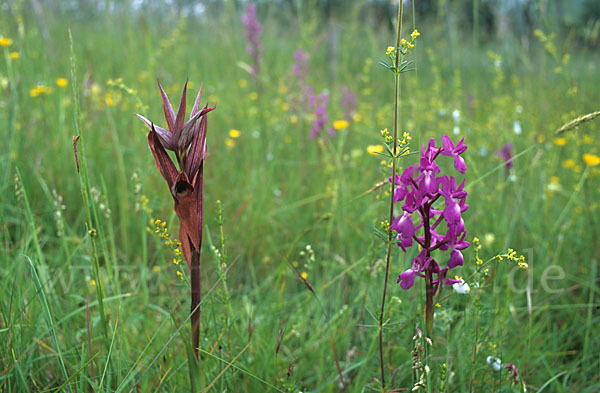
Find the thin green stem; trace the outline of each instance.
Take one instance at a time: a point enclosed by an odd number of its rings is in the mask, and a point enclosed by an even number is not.
[[[398,116],[399,108],[398,108],[400,89],[399,82],[399,74],[397,71],[399,66],[400,50],[400,44],[402,25],[402,1],[399,1],[398,22],[395,63],[394,82],[394,117],[393,140],[393,147],[392,172],[392,180],[396,171],[396,157],[398,128]],[[388,236],[385,274],[380,313],[379,318],[379,352],[382,390],[385,390],[385,371],[383,341],[383,331],[385,307],[386,301],[392,245],[392,231],[388,228]],[[391,224],[393,220],[394,188],[396,182],[392,181],[390,187],[389,223]]]

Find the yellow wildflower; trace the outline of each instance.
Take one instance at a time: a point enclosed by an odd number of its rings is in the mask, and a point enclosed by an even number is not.
[[[246,79],[241,79],[240,78],[239,83],[240,88],[244,88],[247,87],[248,83]]]
[[[231,129],[230,131],[229,129],[229,136],[234,139],[238,138],[241,134],[239,130],[235,129]]]
[[[574,160],[572,159],[568,159],[564,161],[563,160],[562,166],[566,168],[572,168],[576,166],[576,164]]]
[[[11,59],[19,59],[20,56],[19,52],[11,52],[9,55]]]
[[[369,145],[367,148],[367,152],[372,155],[378,155],[378,154],[383,152],[384,150],[384,146],[379,144],[380,145]]]
[[[281,106],[282,111],[288,111],[289,109],[289,105],[286,103],[282,103]]]
[[[115,104],[112,93],[111,92],[107,92],[105,96],[105,104],[110,107],[114,106]]]
[[[302,278],[306,280],[308,277],[308,273],[306,272],[302,272],[301,275]]]
[[[57,78],[56,80],[56,84],[59,88],[63,88],[67,87],[68,83],[68,80],[65,78]]]
[[[349,122],[345,120],[338,120],[333,122],[333,127],[337,130],[342,130],[348,127],[349,126]]]
[[[556,138],[554,142],[557,146],[562,146],[566,145],[567,141],[566,138],[560,137],[558,138]]]
[[[386,51],[386,55],[388,55],[388,56],[396,49],[392,46],[388,46]]]
[[[30,90],[30,96],[34,98],[42,95],[46,95],[50,94],[52,90],[49,86],[39,85]]]
[[[416,29],[411,33],[411,37],[413,41],[414,40],[419,36],[420,36],[420,32]]]
[[[249,96],[250,99],[253,100],[253,101],[258,99],[258,94],[256,92],[252,92]]]
[[[4,47],[8,47],[8,46],[12,45],[13,41],[11,38],[2,37],[1,39],[0,37],[0,46]]]
[[[583,159],[586,165],[591,167],[600,164],[600,157],[596,155],[588,153],[586,153],[583,155]]]
[[[233,139],[227,138],[225,141],[225,146],[226,144],[227,148],[233,148],[235,145],[235,141]]]
[[[90,282],[91,287],[92,286],[95,286],[96,284],[95,280],[93,278]]]
[[[354,122],[360,122],[361,118],[361,115],[359,114],[354,114],[352,117]]]
[[[551,184],[558,184],[559,182],[559,177],[557,176],[553,176],[549,179]]]

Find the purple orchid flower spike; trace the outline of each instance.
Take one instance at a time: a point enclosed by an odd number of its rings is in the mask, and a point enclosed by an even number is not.
[[[439,175],[441,171],[435,160],[441,155],[454,157],[454,168],[462,174],[466,172],[466,166],[461,154],[468,149],[462,138],[456,145],[444,134],[443,139],[443,147],[436,147],[435,139],[430,139],[426,147],[422,145],[419,165],[408,167],[400,176],[393,173],[389,180],[395,183],[393,203],[402,203],[402,213],[393,219],[389,229],[396,232],[397,244],[405,253],[413,244],[413,240],[422,247],[418,256],[412,260],[411,267],[399,275],[398,282],[403,290],[412,288],[417,276],[426,279],[426,297],[425,318],[429,337],[433,327],[433,299],[440,287],[454,284],[457,280],[446,278],[449,269],[464,265],[464,258],[461,251],[468,247],[469,243],[464,240],[466,235],[465,226],[462,215],[468,208],[466,202],[465,179],[459,185],[453,176]],[[433,252],[450,252],[446,268],[442,270]],[[443,197],[445,202],[443,210],[433,206]],[[413,212],[417,212],[421,222],[416,225],[412,219]],[[446,233],[443,233],[442,223],[446,223]]]
[[[136,114],[150,130],[148,134],[148,144],[153,155],[158,169],[166,182],[174,201],[174,209],[180,221],[179,239],[183,255],[191,271],[191,305],[192,315],[191,319],[194,353],[198,358],[201,293],[200,254],[202,243],[203,219],[203,168],[206,155],[207,114],[215,108],[206,106],[200,110],[201,94],[201,87],[188,121],[185,121],[187,82],[184,87],[176,115],[163,88],[158,82],[168,129],[162,128],[140,115]],[[178,167],[172,160],[166,150],[175,151]]]
[[[464,160],[460,155],[467,150],[467,146],[464,143],[464,136],[455,146],[448,136],[444,135],[442,139],[443,139],[443,151],[440,153],[443,155],[450,156],[455,158],[454,165],[455,169],[461,173],[464,174],[466,170],[466,166]]]
[[[513,161],[512,146],[510,143],[506,143],[501,149],[497,151],[498,156],[503,160],[504,160],[505,164],[506,172],[508,173],[513,166]]]

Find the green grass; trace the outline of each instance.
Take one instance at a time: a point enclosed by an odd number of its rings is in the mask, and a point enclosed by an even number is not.
[[[61,14],[45,18],[15,6],[0,16],[4,36],[14,39],[0,61],[0,131],[3,139],[0,211],[0,392],[91,391],[129,392],[136,383],[138,391],[190,391],[190,367],[197,387],[211,391],[340,391],[330,334],[348,391],[367,391],[379,376],[378,326],[386,245],[374,235],[374,228],[387,217],[388,201],[383,188],[369,194],[364,193],[389,175],[380,158],[367,154],[366,146],[381,143],[379,129],[393,127],[393,86],[391,73],[378,65],[394,33],[362,22],[357,13],[348,13],[339,28],[339,52],[328,50],[331,28],[313,18],[270,15],[263,20],[265,52],[258,95],[241,62],[247,63],[243,27],[232,10],[213,20],[180,19],[173,15],[106,13],[88,21]],[[600,155],[597,119],[565,133],[566,145],[558,146],[552,132],[574,117],[600,109],[598,54],[576,47],[562,73],[555,73],[555,61],[533,37],[528,51],[510,39],[473,46],[470,31],[456,30],[451,23],[418,22],[417,72],[403,74],[400,131],[410,130],[414,152],[431,137],[453,136],[452,111],[460,110],[459,128],[467,143],[468,237],[481,239],[483,261],[512,248],[528,257],[529,269],[520,271],[507,261],[488,264],[489,273],[469,295],[450,295],[436,311],[434,346],[429,347],[430,391],[438,391],[442,362],[449,366],[445,391],[522,391],[511,384],[506,372],[494,373],[485,360],[492,355],[517,365],[529,391],[588,392],[600,390],[600,342],[594,328],[598,323],[598,234],[600,166],[586,167],[583,154]],[[165,220],[173,237],[178,227],[170,197],[147,146],[146,132],[135,111],[157,122],[163,117],[155,77],[159,78],[175,102],[188,76],[193,91],[204,85],[204,100],[218,106],[208,117],[208,158],[205,165],[205,224],[200,364],[189,366],[189,285],[175,274],[188,269],[171,263],[173,256],[149,226],[149,218]],[[413,388],[412,354],[415,327],[423,327],[424,284],[403,292],[394,282],[418,251],[393,250],[384,342],[388,388]],[[357,94],[359,119],[331,140],[310,140],[310,115],[293,105],[297,88],[292,70],[293,54],[298,47],[311,52],[309,83],[330,91],[330,121],[343,118],[339,87],[345,83]],[[495,151],[510,142],[516,157],[510,178]],[[474,249],[467,249],[461,275],[466,278],[476,270]],[[80,135],[78,153],[81,175],[76,171],[72,136]],[[44,82],[53,90],[34,98],[29,91]],[[220,266],[211,244],[227,254],[227,267]],[[241,130],[233,148],[227,145],[229,129]],[[290,266],[306,273],[313,295]],[[309,244],[315,252],[314,262],[299,253]],[[217,200],[223,201],[223,225],[218,222]],[[405,17],[405,36],[413,30],[410,16]],[[68,26],[73,35],[73,80]],[[66,89],[55,85],[56,78],[69,78]],[[402,167],[416,162],[416,155],[401,159]],[[524,130],[519,136],[512,129],[517,119]],[[490,50],[502,58],[498,68]]]

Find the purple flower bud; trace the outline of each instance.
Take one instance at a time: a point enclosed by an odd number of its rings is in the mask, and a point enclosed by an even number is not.
[[[398,234],[397,236],[398,244],[405,252],[407,247],[412,246],[412,238],[414,234],[416,229],[409,213],[405,213],[397,218],[393,220],[392,225],[390,225],[390,230],[395,230]]]
[[[399,283],[402,289],[407,290],[411,288],[414,284],[415,278],[415,271],[411,269],[407,269],[404,273],[400,274],[398,278],[397,283]]]
[[[461,252],[457,250],[452,250],[449,261],[448,262],[448,268],[453,268],[457,266],[463,266],[464,260],[463,256]]]

